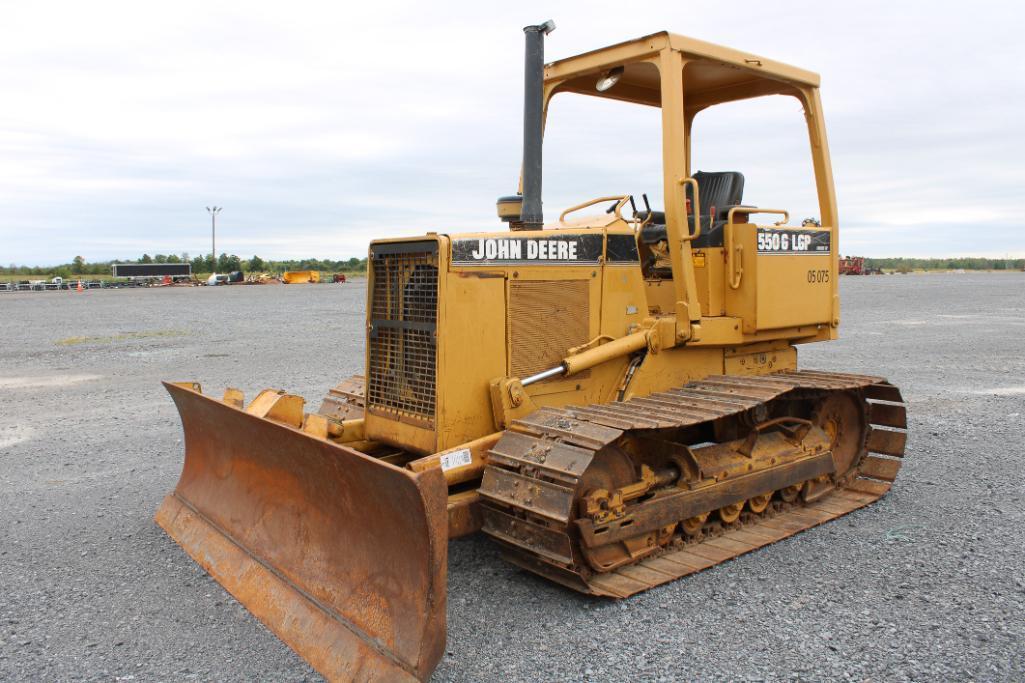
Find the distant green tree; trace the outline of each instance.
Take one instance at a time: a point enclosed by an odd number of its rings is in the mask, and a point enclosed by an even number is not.
[[[252,271],[261,271],[265,269],[265,265],[263,260],[259,256],[255,255],[250,258],[248,262],[248,266],[247,270]]]
[[[218,257],[217,266],[217,273],[224,273],[241,270],[241,259],[236,255],[228,255],[223,253]]]
[[[167,256],[163,254],[156,254],[154,257],[154,262],[160,264],[167,263]]]
[[[193,273],[211,273],[215,271],[213,262],[210,255],[196,256],[191,261]]]
[[[182,262],[178,255],[173,254],[166,256],[166,263],[173,263],[177,264]]]
[[[75,274],[83,274],[85,271],[85,267],[86,263],[84,257],[79,255],[73,258],[71,271]]]
[[[143,254],[141,258],[139,259],[139,263],[153,263],[153,261],[152,257],[148,254]]]

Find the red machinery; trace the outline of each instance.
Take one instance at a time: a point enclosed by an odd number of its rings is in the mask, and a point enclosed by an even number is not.
[[[866,267],[864,257],[855,257],[849,256],[839,258],[839,267],[838,272],[842,275],[882,275],[883,272],[881,268]]]
[[[839,261],[839,274],[844,275],[860,275],[865,274],[864,269],[864,257],[849,257],[841,257]]]

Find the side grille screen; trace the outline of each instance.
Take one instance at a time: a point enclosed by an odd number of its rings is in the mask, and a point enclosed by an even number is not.
[[[528,281],[512,280],[509,284],[508,332],[511,346],[510,365],[511,376],[523,378],[553,367],[564,359],[569,348],[589,342],[589,280],[560,280]]]
[[[369,335],[368,406],[372,411],[391,415],[396,419],[432,427],[435,414],[438,265],[436,242],[378,244],[372,247],[371,329]]]

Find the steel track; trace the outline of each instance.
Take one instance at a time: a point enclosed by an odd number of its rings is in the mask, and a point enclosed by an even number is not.
[[[889,489],[901,466],[906,440],[906,411],[899,389],[878,377],[802,370],[762,376],[714,376],[665,392],[623,402],[581,407],[545,408],[515,422],[492,449],[480,491],[485,532],[501,543],[506,558],[517,565],[585,593],[622,598],[702,570],[836,518],[880,499]],[[676,542],[654,555],[607,573],[595,573],[582,558],[580,524],[577,515],[578,483],[597,452],[627,434],[689,427],[754,410],[774,399],[822,397],[832,391],[859,391],[867,419],[864,453],[853,475],[842,479],[839,487],[811,503],[775,503],[762,515],[746,514],[744,522],[728,525],[698,541]]]

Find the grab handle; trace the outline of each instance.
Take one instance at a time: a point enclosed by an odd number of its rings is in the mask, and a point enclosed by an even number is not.
[[[726,233],[727,269],[730,287],[734,289],[739,289],[743,273],[742,258],[742,245],[734,245],[734,213],[742,213],[747,215],[759,213],[783,215],[783,219],[773,225],[780,226],[789,221],[789,212],[781,209],[763,209],[755,207],[734,206],[729,209],[727,217]]]
[[[559,223],[564,223],[565,217],[569,214],[596,204],[608,201],[616,201],[617,203],[614,208],[615,218],[622,219],[621,211],[624,205],[630,201],[631,195],[623,195],[621,196],[607,196],[595,198],[569,208],[562,212],[559,218]]]

